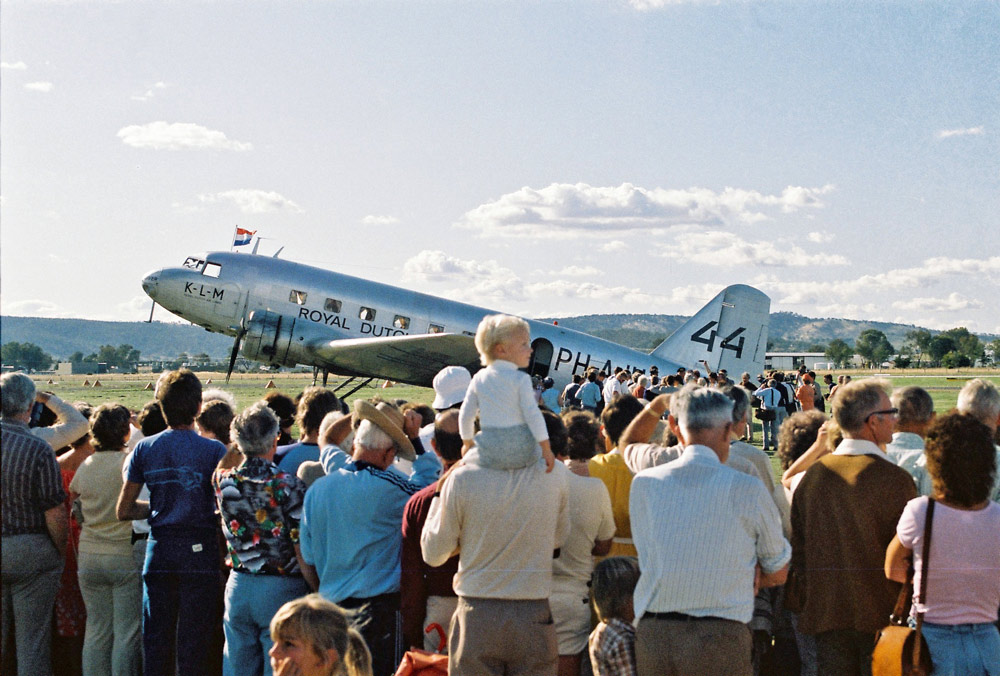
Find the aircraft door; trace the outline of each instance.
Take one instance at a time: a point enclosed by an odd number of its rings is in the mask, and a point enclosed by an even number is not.
[[[537,376],[541,378],[547,377],[549,373],[553,356],[553,347],[551,342],[544,338],[537,338],[532,343],[533,352],[531,361],[528,368],[528,372],[530,376]]]

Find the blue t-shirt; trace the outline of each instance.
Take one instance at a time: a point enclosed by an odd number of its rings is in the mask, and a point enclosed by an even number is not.
[[[286,452],[282,458],[276,463],[281,471],[294,475],[296,475],[298,468],[305,461],[320,461],[320,450],[318,445],[301,442],[286,447]]]
[[[226,453],[226,447],[219,441],[202,437],[192,430],[168,430],[141,440],[134,449],[127,468],[127,481],[146,485],[150,494],[149,502],[151,511],[148,522],[155,535],[156,529],[165,527],[200,528],[217,528],[219,524],[215,511],[216,507],[214,491],[211,482],[212,475],[218,463]]]

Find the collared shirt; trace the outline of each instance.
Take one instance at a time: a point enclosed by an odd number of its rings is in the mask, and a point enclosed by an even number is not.
[[[765,386],[762,386],[753,393],[753,395],[761,399],[762,407],[766,410],[774,410],[779,407],[782,395],[777,389]]]
[[[922,451],[911,451],[900,458],[897,465],[909,473],[913,479],[918,492],[921,496],[931,496],[933,489],[933,483],[927,467],[926,455]],[[989,499],[995,502],[1000,502],[1000,472],[998,470]],[[1000,468],[1000,446],[996,446],[996,463]]]
[[[606,623],[600,622],[589,637],[589,652],[593,673],[597,676],[635,676],[637,672],[635,656],[635,626],[613,617]]]
[[[833,455],[847,455],[851,456],[858,455],[871,455],[885,459],[888,459],[885,453],[874,443],[870,441],[861,439],[852,439],[844,438],[833,453]]]
[[[546,473],[540,462],[514,471],[494,469],[477,465],[474,450],[466,455],[466,464],[453,471],[440,487],[441,495],[433,500],[421,537],[421,549],[425,562],[433,566],[443,564],[460,544],[459,567],[453,585],[458,596],[518,600],[548,599],[552,590],[552,552],[564,544],[569,531],[568,494],[565,472],[554,471]]]
[[[462,438],[468,440],[474,438],[474,422],[478,412],[481,428],[504,428],[527,424],[537,442],[548,440],[548,433],[531,384],[531,379],[513,363],[505,360],[496,360],[475,374],[469,386],[459,414],[459,425]]]
[[[400,590],[401,523],[405,505],[412,495],[435,480],[440,470],[440,462],[434,453],[422,453],[413,463],[413,474],[409,479],[393,469],[383,470],[367,463],[348,459],[342,466],[316,481],[307,491],[300,529],[300,549],[306,562],[316,567],[320,582],[320,593],[330,601],[339,602],[346,598],[367,598]]]
[[[60,471],[54,452],[48,443],[34,436],[26,423],[10,419],[3,419],[0,423],[0,445],[2,449],[2,468],[0,474],[2,485],[2,536],[6,536],[48,533],[44,513],[54,507],[61,505],[66,498]]]
[[[226,470],[216,470],[212,480],[232,568],[237,571],[258,574],[285,575],[300,573],[293,545],[299,541],[299,524],[306,487],[296,476],[282,471],[274,463],[259,457],[249,457],[238,467]]]
[[[892,441],[886,446],[886,453],[891,461],[898,465],[903,458],[914,452],[922,453],[924,449],[924,439],[917,434],[906,432],[897,432],[893,434]]]
[[[690,445],[678,460],[638,473],[632,483],[630,506],[633,535],[638,552],[641,574],[634,596],[635,616],[640,619],[645,612],[678,612],[696,616],[712,616],[747,623],[753,616],[755,567],[758,562],[766,574],[778,571],[790,561],[791,547],[782,534],[779,514],[772,499],[759,479],[747,476],[722,464],[713,450],[702,445]]]

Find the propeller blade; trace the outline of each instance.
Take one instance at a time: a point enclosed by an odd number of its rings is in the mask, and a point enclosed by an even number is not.
[[[241,327],[236,336],[231,354],[226,376],[226,383],[229,383],[239,353],[241,341],[247,331]]]

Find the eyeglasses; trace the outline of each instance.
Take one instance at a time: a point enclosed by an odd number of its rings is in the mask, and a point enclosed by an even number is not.
[[[864,422],[867,424],[872,416],[881,415],[890,415],[897,416],[899,411],[898,408],[889,408],[891,409],[876,411],[871,413],[867,415]]]

